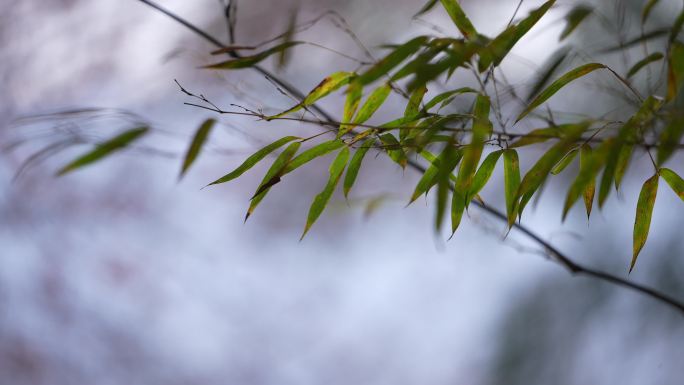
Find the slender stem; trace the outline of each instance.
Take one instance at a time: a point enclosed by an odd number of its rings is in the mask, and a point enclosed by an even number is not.
[[[555,261],[567,269],[573,275],[584,275],[633,290],[660,301],[678,310],[684,315],[684,303],[677,300],[655,290],[629,281],[625,279],[578,264],[530,229],[519,223],[514,223],[513,227],[532,240],[545,248]],[[183,25],[219,48],[226,48],[222,43],[205,32],[180,17],[149,0],[137,0],[163,13]],[[270,78],[294,96],[301,100],[305,98],[304,94],[292,85],[259,66],[255,66],[251,68]],[[507,224],[508,220],[506,215],[496,209],[473,200],[472,204]],[[330,114],[314,104],[309,107],[314,110],[330,123],[335,121]],[[419,163],[413,160],[409,160],[408,165],[417,171],[424,173],[426,169]],[[625,84],[641,99],[640,95],[627,83]],[[234,52],[227,52],[230,56],[238,58],[238,54]]]

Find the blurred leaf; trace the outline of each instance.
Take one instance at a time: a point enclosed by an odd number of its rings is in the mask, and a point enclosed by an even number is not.
[[[556,71],[567,57],[570,50],[568,47],[562,47],[551,56],[551,57],[543,67],[528,96],[527,101],[528,103],[545,87]]]
[[[443,164],[446,170],[451,169],[449,172],[453,171],[453,170],[460,161],[462,157],[462,153],[460,150],[456,150],[454,157],[450,159],[453,163],[449,163],[447,157],[451,154],[446,150],[451,145],[447,145],[437,158],[427,151],[420,152],[422,157],[430,161],[430,165],[423,174],[416,186],[409,202],[410,204],[423,194],[427,194],[432,187],[437,183],[437,176]]]
[[[494,170],[497,163],[503,152],[503,150],[497,150],[489,154],[482,163],[474,176],[470,191],[470,196],[475,196],[484,188],[486,184],[489,180]]]
[[[429,42],[426,49],[399,69],[390,79],[395,82],[417,72],[430,63],[429,62],[455,42],[455,40],[451,38],[435,38]]]
[[[533,130],[526,134],[522,137],[516,141],[511,144],[510,148],[518,148],[534,144],[545,142],[550,139],[559,138],[560,136],[560,131],[559,127],[550,127],[546,128],[542,128]]]
[[[433,98],[425,104],[424,110],[428,111],[441,102],[445,102],[452,97],[459,94],[468,93],[477,93],[479,92],[469,87],[464,87],[454,90],[445,92],[438,95]],[[442,104],[441,108],[446,105]]]
[[[539,21],[555,2],[555,0],[549,0],[540,7],[532,11],[527,18],[521,20],[518,24],[510,26],[503,32],[491,41],[480,53],[480,59],[478,66],[480,72],[484,72],[491,65],[498,66],[501,62],[520,39],[529,32],[530,29]]]
[[[240,176],[245,172],[252,168],[256,164],[265,157],[277,149],[288,143],[302,138],[292,136],[286,136],[262,148],[249,157],[239,166],[234,170],[220,178],[207,185],[208,186],[224,183],[232,180]]]
[[[354,184],[356,180],[363,160],[367,152],[374,146],[376,139],[374,138],[370,138],[363,142],[361,146],[357,149],[352,158],[349,164],[345,177],[343,184],[343,189],[345,198],[347,198],[350,191]]]
[[[426,4],[413,16],[415,18],[420,16],[432,10],[439,0],[428,0]]]
[[[660,136],[657,155],[657,163],[660,165],[664,164],[672,155],[676,149],[684,135],[684,118],[677,116],[665,126]]]
[[[345,146],[338,154],[330,166],[329,171],[329,179],[323,191],[316,196],[313,201],[308,214],[306,225],[300,240],[303,239],[311,227],[320,216],[330,199],[343,173],[349,158],[350,152],[349,148]]]
[[[343,115],[339,131],[337,137],[340,138],[352,129],[354,125],[349,125],[345,124],[351,122],[358,108],[360,101],[362,97],[363,89],[361,85],[353,81],[349,86],[347,90],[347,94],[343,111]]]
[[[475,42],[454,41],[444,52],[444,55],[439,60],[433,63],[426,63],[415,69],[415,76],[406,87],[410,91],[424,86],[429,82],[437,78],[445,73],[451,74],[456,68],[469,66],[468,61],[480,50],[480,46]]]
[[[388,84],[383,84],[383,85],[375,89],[368,97],[364,103],[359,110],[356,116],[353,121],[354,124],[362,124],[372,117],[372,116],[379,108],[385,101],[389,95],[391,91],[391,86]]]
[[[660,176],[664,179],[674,192],[684,201],[684,180],[680,176],[670,169],[666,168],[661,168],[659,171]]]
[[[379,61],[359,77],[357,81],[362,85],[365,85],[373,82],[389,72],[407,58],[412,55],[430,39],[425,36],[419,36],[399,46],[389,54]]]
[[[670,29],[664,28],[666,29],[659,29],[644,33],[641,34],[637,37],[617,45],[600,50],[598,53],[610,53],[622,51],[647,42],[650,40],[662,37],[667,35],[670,33]]]
[[[95,148],[87,153],[77,158],[62,168],[57,172],[57,176],[61,176],[88,165],[94,163],[116,151],[123,149],[131,143],[144,135],[149,131],[149,127],[139,127],[124,132],[106,141],[95,146]]]
[[[411,94],[409,100],[405,109],[404,116],[405,119],[414,119],[420,115],[421,109],[421,105],[423,98],[427,91],[427,87],[421,87],[414,90]],[[410,124],[405,128],[400,129],[400,140],[402,141],[406,138],[413,135],[409,134],[415,134],[416,130],[411,131],[412,127],[416,124]]]
[[[631,67],[627,74],[627,79],[632,77],[645,67],[650,64],[662,60],[664,57],[663,53],[658,52],[649,55],[645,58],[641,60]]]
[[[287,43],[292,42],[296,31],[297,21],[297,11],[293,10],[290,15],[288,26],[284,34],[282,39],[284,44]],[[284,49],[279,52],[278,59],[278,68],[284,68],[288,63],[291,55],[289,54],[290,52],[286,49]]]
[[[326,141],[312,147],[304,151],[292,159],[283,170],[283,175],[291,172],[314,159],[330,153],[344,146],[344,141],[336,139],[334,140]]]
[[[596,70],[606,68],[605,65],[598,63],[589,63],[591,64],[586,64],[569,71],[554,82],[537,96],[523,112],[517,117],[516,122],[518,122],[533,110],[542,104],[567,84]]]
[[[642,16],[641,21],[642,25],[645,24],[651,12],[654,7],[660,1],[658,0],[648,0],[648,1],[645,5],[642,11]]]
[[[669,42],[672,43],[676,40],[684,25],[684,10],[682,10],[678,15],[671,29],[670,30],[669,38]]]
[[[593,8],[589,6],[585,5],[576,5],[566,16],[566,26],[559,38],[559,41],[561,41],[568,37],[579,25],[583,20],[593,12]]]
[[[584,196],[585,206],[588,218],[591,213],[595,191],[595,181],[601,167],[605,161],[606,154],[610,151],[613,141],[611,140],[605,142],[594,152],[589,145],[585,144],[581,147],[580,156],[580,169],[578,175],[569,188],[564,205],[562,217],[564,221],[571,207],[576,203],[580,196]]]
[[[668,53],[668,76],[667,99],[669,101],[674,100],[681,88],[684,81],[684,44],[678,41],[672,42],[672,44]]]
[[[555,165],[551,171],[552,176],[553,175],[557,175],[559,174],[574,160],[578,153],[578,149],[574,149],[569,152]]]
[[[505,193],[506,209],[509,227],[514,223],[516,216],[515,208],[516,204],[516,194],[519,188],[520,182],[520,172],[518,155],[516,150],[508,149],[503,151],[504,159],[504,187]]]
[[[471,22],[463,11],[459,4],[458,0],[441,0],[442,5],[447,11],[452,20],[455,25],[466,39],[473,38],[478,34]]]
[[[467,206],[469,201],[469,193],[474,175],[481,157],[485,141],[492,131],[492,125],[489,120],[490,108],[490,102],[489,97],[481,94],[477,96],[473,110],[474,119],[473,120],[471,143],[464,148],[463,160],[462,160],[455,185],[455,189],[465,200],[464,205]]]
[[[401,145],[397,139],[393,135],[389,134],[380,135],[380,139],[385,147],[388,154],[391,159],[398,164],[403,168],[405,168],[408,162],[408,159]]]
[[[300,44],[304,44],[303,42],[295,41],[284,42],[257,54],[250,56],[246,56],[217,63],[205,66],[206,69],[239,69],[250,68],[272,55],[291,48]]]
[[[188,149],[180,172],[179,179],[183,177],[184,175],[194,162],[199,154],[210,132],[216,121],[213,119],[207,119],[197,130],[191,143]]]
[[[446,212],[450,186],[450,178],[454,169],[460,160],[461,156],[460,151],[454,147],[453,142],[449,142],[446,146],[439,158],[438,170],[435,179],[438,190],[436,196],[437,202],[436,206],[435,225],[435,231],[440,232]]]
[[[251,215],[273,185],[279,182],[281,177],[285,174],[283,171],[288,163],[300,148],[302,142],[294,142],[284,149],[274,161],[260,183],[255,193],[251,199],[250,205],[247,212],[244,220],[246,221]]]
[[[633,144],[624,144],[619,153],[615,170],[615,186],[616,190],[619,190],[620,185],[628,167],[633,152],[634,146]]]
[[[636,217],[634,227],[633,257],[630,266],[629,271],[632,272],[639,254],[646,242],[649,231],[653,208],[656,199],[658,184],[658,175],[656,174],[650,178],[644,183],[637,202]]]
[[[591,214],[596,187],[595,177],[596,173],[590,177],[588,182],[585,187],[583,193],[583,199],[585,204],[585,208],[587,215],[588,220]],[[585,169],[592,167],[592,163],[588,160],[592,158],[592,150],[590,146],[586,144],[584,144],[581,149],[580,158],[580,173]],[[591,169],[585,171],[591,174]]]

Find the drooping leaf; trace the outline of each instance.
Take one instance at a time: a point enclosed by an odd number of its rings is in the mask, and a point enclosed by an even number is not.
[[[274,54],[276,54],[300,44],[304,44],[304,42],[294,41],[284,42],[257,54],[250,56],[246,56],[217,63],[208,65],[202,68],[211,69],[222,69],[224,70],[249,68],[255,65]]]
[[[367,152],[375,145],[376,139],[374,138],[370,138],[363,142],[361,146],[356,151],[352,157],[348,167],[343,184],[343,191],[346,199],[356,180],[363,160]]]
[[[684,10],[682,10],[678,15],[671,29],[670,30],[669,38],[669,42],[672,43],[677,39],[684,25]]]
[[[439,0],[428,0],[427,3],[412,17],[416,18],[432,10]]]
[[[413,91],[410,96],[404,113],[404,118],[408,120],[414,119],[418,117],[421,112],[421,105],[423,98],[427,91],[427,87],[422,87]],[[404,128],[400,129],[400,139],[402,142],[406,138],[417,132],[414,129],[411,133],[411,128],[416,124],[409,124]]]
[[[447,158],[452,155],[446,149],[451,146],[447,145],[438,157],[433,155],[427,151],[420,152],[422,157],[430,161],[430,165],[423,174],[416,186],[409,202],[410,204],[423,194],[427,194],[430,190],[437,182],[437,176],[440,170],[443,165],[450,172],[455,168],[462,158],[462,151],[456,150],[453,158]],[[453,179],[453,175],[451,175],[449,179]]]
[[[335,139],[318,144],[302,152],[291,160],[283,170],[283,175],[291,172],[316,158],[326,155],[344,146],[344,142],[341,140]]]
[[[408,162],[407,156],[398,140],[391,134],[384,134],[379,137],[383,144],[389,156],[394,162],[398,164],[403,168],[405,168]]]
[[[472,182],[474,176],[481,157],[485,141],[492,131],[492,125],[489,119],[490,109],[490,102],[489,97],[481,94],[477,96],[473,110],[474,119],[473,120],[471,143],[465,147],[463,157],[455,185],[455,190],[466,200],[463,205],[467,206],[470,198],[469,194]]]
[[[445,92],[438,95],[433,98],[426,103],[424,107],[424,111],[429,111],[438,104],[445,102],[454,96],[465,93],[476,93],[479,92],[469,87],[464,87],[454,90]],[[443,103],[441,107],[445,107]]]
[[[628,167],[633,152],[634,146],[633,144],[626,144],[622,146],[622,147],[618,156],[615,171],[615,186],[616,190],[619,190],[620,185]]]
[[[279,182],[281,177],[284,175],[284,170],[286,166],[300,148],[302,142],[295,142],[287,146],[278,156],[274,161],[257,188],[255,193],[251,199],[249,207],[244,220],[246,221],[251,215],[263,199],[273,185]]]
[[[466,39],[474,38],[477,34],[477,32],[469,19],[463,11],[458,1],[459,0],[441,0],[442,5],[446,10],[455,25]]]
[[[195,161],[208,137],[210,132],[214,125],[216,121],[213,119],[207,119],[197,130],[186,153],[182,167],[180,172],[179,179],[182,178],[187,171]]]
[[[659,171],[660,176],[664,179],[674,192],[684,201],[684,180],[680,176],[670,169],[666,168],[660,168]]]
[[[353,128],[353,125],[349,125],[345,123],[351,123],[354,116],[359,106],[362,96],[363,90],[362,86],[358,83],[352,82],[349,86],[347,90],[347,94],[344,106],[343,115],[340,128],[338,134],[338,138],[340,138]]]
[[[401,45],[395,49],[389,54],[379,61],[359,77],[357,80],[361,85],[366,85],[378,79],[393,69],[407,58],[415,53],[422,46],[428,41],[428,37],[424,36],[419,36]]]
[[[507,215],[509,227],[514,223],[516,216],[515,208],[516,204],[516,194],[519,188],[521,176],[520,175],[519,160],[517,151],[512,149],[508,149],[503,152],[504,158],[504,189]]]
[[[288,26],[282,38],[283,43],[288,43],[293,41],[294,36],[296,32],[297,22],[297,11],[293,10],[290,15]],[[289,50],[284,49],[279,52],[277,61],[278,67],[282,69],[282,68],[286,67],[290,59],[291,55]]]
[[[124,132],[100,144],[96,145],[94,149],[77,158],[63,167],[57,172],[57,176],[61,176],[88,165],[94,163],[111,154],[124,148],[134,141],[139,139],[149,131],[149,127],[138,127]]]
[[[308,93],[304,100],[291,108],[278,114],[268,117],[267,120],[270,120],[282,117],[308,106],[312,105],[319,100],[345,85],[350,83],[350,81],[356,77],[356,74],[352,72],[336,72],[325,78],[315,87]]]
[[[562,47],[553,54],[547,61],[539,72],[539,75],[535,81],[533,86],[527,98],[528,103],[544,88],[560,66],[566,59],[570,50],[568,47]]]
[[[676,116],[664,128],[660,136],[657,155],[657,163],[660,165],[664,164],[672,155],[676,149],[684,135],[684,118]]]
[[[672,42],[672,44],[668,53],[668,76],[667,99],[669,101],[674,100],[677,95],[678,95],[684,81],[684,44],[678,41]]]
[[[311,227],[321,215],[332,195],[343,173],[349,159],[350,152],[349,148],[345,146],[338,154],[331,164],[329,170],[329,179],[324,189],[314,199],[310,207],[305,227],[302,235],[300,239],[303,239]]]
[[[578,149],[574,149],[569,152],[555,165],[551,171],[552,176],[553,175],[557,175],[559,174],[575,159],[578,154]]]
[[[450,74],[458,68],[467,66],[471,58],[481,49],[478,43],[470,41],[454,41],[448,48],[444,50],[444,55],[440,59],[433,63],[426,63],[416,68],[414,72],[414,77],[406,87],[410,91],[422,87],[445,73]]]
[[[587,215],[588,220],[591,214],[595,192],[596,188],[595,173],[589,178],[589,182],[587,182],[583,192],[583,199],[585,204],[585,208]],[[591,159],[593,153],[591,148],[588,144],[584,144],[581,148],[580,155],[580,173],[585,172],[591,175],[592,171],[588,168],[593,166],[592,162],[588,159]]]
[[[639,254],[646,242],[648,236],[654,204],[656,199],[659,178],[657,174],[647,180],[642,187],[637,204],[636,215],[634,227],[633,242],[633,257],[630,265],[629,272],[633,270]]]
[[[663,53],[658,52],[649,55],[635,64],[635,65],[631,67],[627,74],[627,78],[630,78],[637,74],[643,68],[652,63],[662,60],[664,57]]]
[[[560,137],[560,127],[549,127],[545,128],[535,129],[526,134],[516,141],[511,144],[510,148],[518,148],[534,144],[541,143],[545,142],[551,139],[558,138]]]
[[[665,28],[663,29],[659,29],[640,34],[639,36],[617,45],[600,50],[599,53],[610,53],[623,51],[649,41],[655,39],[666,36],[670,33],[670,29]]]
[[[250,169],[265,157],[277,149],[290,142],[301,139],[301,138],[293,136],[286,136],[260,149],[249,157],[239,166],[234,170],[206,186],[209,186],[228,182],[242,175],[242,174]]]
[[[520,39],[529,32],[529,31],[546,13],[554,4],[556,0],[549,0],[540,7],[532,11],[527,18],[521,20],[518,24],[510,26],[503,32],[491,41],[480,53],[480,60],[478,64],[478,68],[480,72],[484,72],[491,65],[498,66],[501,62]]]
[[[498,150],[489,154],[484,160],[477,171],[473,179],[469,196],[474,196],[478,194],[484,187],[489,180],[499,159],[504,151],[502,150]]]
[[[437,190],[436,198],[437,202],[436,206],[435,227],[436,232],[440,232],[447,209],[447,206],[452,173],[457,164],[461,158],[460,151],[451,143],[447,143],[447,144],[439,158],[438,170],[435,179],[437,186]]]
[[[642,11],[642,16],[641,21],[642,25],[645,24],[651,12],[654,7],[660,1],[658,0],[648,0],[648,1],[645,5]]]
[[[392,75],[391,80],[395,82],[415,73],[425,66],[438,55],[454,43],[455,40],[451,38],[435,38],[428,43],[426,48],[412,59],[410,60]]]
[[[561,89],[569,83],[598,69],[608,68],[604,65],[599,63],[589,63],[576,68],[566,73],[554,82],[537,96],[523,112],[517,117],[516,122],[518,122],[533,110],[542,104]]]
[[[577,5],[565,16],[566,24],[565,28],[559,37],[559,41],[561,41],[568,37],[579,25],[583,20],[593,12],[593,8],[589,6],[585,5]]]
[[[362,105],[353,121],[354,124],[362,124],[372,117],[372,116],[382,105],[385,101],[389,95],[391,91],[391,86],[388,84],[383,84],[383,85],[375,89],[367,98],[363,105]]]
[[[581,196],[584,196],[585,206],[588,218],[591,213],[595,191],[596,178],[604,162],[606,156],[613,144],[613,139],[604,142],[596,151],[593,151],[589,145],[585,144],[581,147],[580,154],[580,169],[578,174],[568,191],[564,205],[562,217],[564,221],[569,211]]]

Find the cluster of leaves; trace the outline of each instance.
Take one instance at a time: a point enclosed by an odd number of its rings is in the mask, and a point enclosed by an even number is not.
[[[684,94],[680,92],[684,81],[684,44],[677,39],[684,22],[684,10],[669,29],[643,33],[639,38],[620,45],[619,49],[640,44],[652,39],[667,38],[667,50],[650,54],[637,61],[623,76],[602,63],[585,63],[559,76],[553,75],[567,55],[567,50],[555,55],[536,83],[521,112],[510,119],[504,119],[490,86],[496,82],[495,72],[514,47],[556,4],[555,0],[547,1],[516,22],[510,22],[498,36],[489,37],[479,33],[456,0],[430,0],[418,13],[423,14],[441,4],[460,33],[460,37],[418,36],[394,47],[381,59],[354,72],[336,72],[326,77],[297,104],[276,115],[253,114],[266,120],[284,119],[299,111],[309,111],[318,101],[335,92],[343,91],[346,96],[334,137],[303,150],[302,144],[313,139],[287,135],[257,151],[234,170],[208,185],[216,185],[236,179],[272,153],[278,154],[256,189],[247,212],[248,218],[271,189],[292,171],[324,155],[335,154],[329,169],[328,182],[312,202],[302,237],[306,234],[324,210],[341,180],[344,197],[348,196],[354,185],[366,154],[372,149],[381,151],[404,169],[416,157],[422,161],[424,172],[410,198],[411,202],[435,189],[436,205],[435,226],[438,231],[450,213],[452,234],[458,229],[464,213],[473,200],[483,202],[479,194],[488,183],[499,161],[503,163],[505,208],[509,226],[519,220],[526,206],[551,175],[559,174],[577,159],[579,171],[568,189],[562,213],[563,217],[582,198],[588,218],[595,200],[603,207],[613,188],[618,189],[637,150],[647,151],[654,166],[654,174],[643,185],[637,204],[634,231],[632,269],[647,237],[659,179],[663,178],[676,194],[684,200],[684,180],[673,170],[663,167],[679,147],[684,131]],[[557,123],[552,116],[545,117],[535,111],[568,84],[597,70],[613,78],[628,89],[636,107],[632,116],[620,122],[606,122],[600,119],[587,119]],[[662,96],[655,92],[643,98],[630,82],[643,68],[662,61],[667,66],[667,85]],[[276,45],[255,54],[208,65],[209,69],[228,70],[248,68],[300,44],[288,38]],[[62,169],[61,175],[93,161],[143,136],[145,129],[134,129],[104,143]],[[472,72],[480,84],[479,88],[457,87],[428,98],[428,85],[443,80],[445,85],[457,70]],[[393,92],[406,98],[404,114],[383,124],[371,125],[367,123]],[[181,176],[191,167],[208,136],[214,121],[210,119],[199,128],[189,148],[182,167]],[[560,40],[565,39],[593,14],[591,6],[580,5],[568,11]],[[520,168],[518,150],[542,144],[550,146],[524,174]],[[546,125],[520,134],[512,134],[506,130],[522,119],[546,120]],[[472,109],[455,113],[441,113],[457,98],[472,98]],[[650,0],[644,6],[642,20],[644,24],[658,1]],[[321,125],[328,126],[332,123],[320,121]]]

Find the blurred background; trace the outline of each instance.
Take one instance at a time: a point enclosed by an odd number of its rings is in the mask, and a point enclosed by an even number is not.
[[[270,140],[293,132],[316,133],[318,128],[213,114],[187,105],[174,80],[225,108],[234,103],[268,112],[283,110],[293,103],[262,76],[251,71],[217,72],[197,68],[215,61],[212,46],[173,21],[136,0],[45,0],[2,3],[0,15],[0,147],[0,384],[551,384],[681,384],[684,358],[684,319],[674,310],[642,295],[588,278],[576,277],[534,252],[535,245],[513,233],[503,241],[504,226],[474,208],[451,242],[433,233],[431,196],[404,208],[419,175],[402,170],[383,157],[368,157],[348,205],[338,195],[305,240],[298,242],[311,199],[325,185],[327,160],[304,167],[275,187],[247,223],[242,223],[249,200],[269,161],[255,168],[236,182],[201,190],[202,186],[233,169],[249,154]],[[238,2],[237,44],[252,45],[284,32],[294,10],[304,23],[333,9],[375,55],[381,56],[380,45],[422,34],[456,34],[441,8],[412,21],[423,0],[252,0]],[[588,221],[578,206],[564,223],[560,222],[561,203],[575,166],[554,178],[523,222],[579,262],[627,278],[635,202],[650,166],[644,153],[638,154],[622,191]],[[662,184],[656,205],[649,240],[630,279],[684,299],[680,200]],[[598,55],[599,50],[638,35],[642,1],[594,1],[598,14],[567,42],[577,52],[562,68],[597,59],[624,73],[641,55],[639,47],[624,54]],[[517,46],[503,67],[510,83],[524,90],[556,49],[564,15],[577,1],[560,2]],[[53,172],[88,148],[81,146],[59,147],[31,157],[57,139],[76,133],[87,140],[105,138],[139,123],[150,124],[154,133],[140,145],[67,176],[55,179]],[[613,92],[621,89],[606,74],[595,73],[556,95],[551,105],[558,110],[603,114],[630,110]],[[356,69],[356,63],[328,50],[308,46],[295,49],[286,68],[263,63],[304,91],[309,90],[331,71]],[[162,5],[225,41],[226,27],[220,0],[158,1]],[[462,0],[463,6],[480,32],[493,36],[509,22],[519,0]],[[296,37],[363,59],[363,50],[344,32],[338,17],[327,14]],[[197,126],[209,116],[219,120],[208,147],[188,175],[178,183],[181,158]],[[654,10],[646,30],[671,25],[682,3],[663,0]],[[482,195],[493,206],[504,207],[500,169]],[[400,98],[379,111],[378,122],[404,111]],[[337,117],[341,114],[341,98],[332,97],[321,105]],[[657,65],[635,81],[637,86],[663,74]],[[468,73],[458,74],[447,87],[469,85]],[[519,18],[543,1],[523,1]],[[670,167],[681,172],[682,156],[672,159]],[[61,111],[88,108],[78,113],[43,116]],[[467,97],[453,106],[467,108]]]

